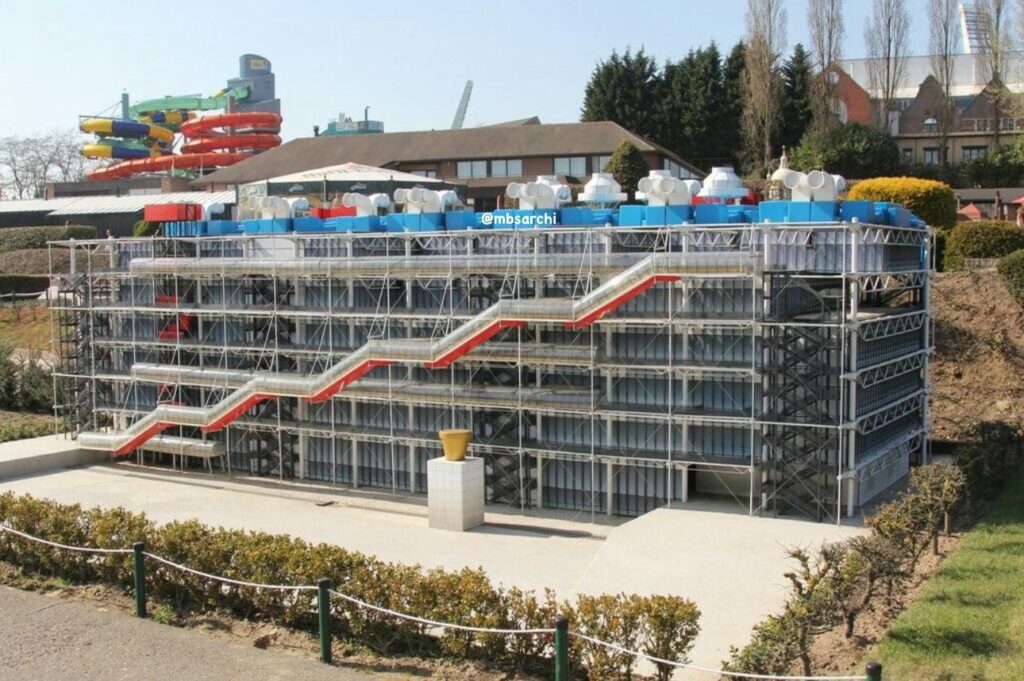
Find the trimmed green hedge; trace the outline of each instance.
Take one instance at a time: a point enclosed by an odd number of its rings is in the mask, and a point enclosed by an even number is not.
[[[879,177],[858,182],[852,187],[848,194],[849,200],[867,200],[892,202],[901,204],[932,227],[941,228],[953,228],[956,224],[956,197],[950,186],[942,182],[908,177]]]
[[[949,237],[946,250],[945,265],[947,269],[958,269],[963,267],[964,259],[973,258],[997,258],[1005,256],[1019,249],[1024,249],[1024,228],[1017,227],[1014,223],[1006,221],[983,220],[979,221],[961,222],[954,228]]]
[[[1011,293],[1019,303],[1024,304],[1024,248],[1013,252],[1005,256],[999,261],[997,269],[999,273],[1002,277]]]
[[[0,294],[19,293],[40,293],[46,290],[50,284],[49,276],[10,274],[0,274]]]
[[[94,226],[72,225],[66,226],[40,226],[5,228],[0,229],[0,252],[5,252],[24,249],[45,248],[48,241],[75,239],[92,239],[97,237],[97,230]]]
[[[211,527],[194,520],[157,525],[143,515],[120,509],[87,508],[7,493],[0,495],[0,521],[31,535],[66,544],[104,548],[130,548],[135,541],[144,541],[147,551],[202,572],[258,583],[313,585],[324,576],[340,592],[376,606],[439,621],[486,628],[549,628],[559,613],[569,618],[571,630],[667,660],[685,661],[699,630],[699,611],[692,602],[676,596],[580,595],[569,601],[558,601],[550,590],[543,595],[493,585],[482,570],[465,568],[457,572],[393,563],[331,545],[313,544],[288,536]],[[431,627],[359,607],[335,597],[332,621],[335,637],[385,653],[450,656],[550,675],[553,637],[546,635],[502,635],[452,630],[435,631]],[[150,562],[146,580],[150,602],[194,612],[226,610],[240,617],[268,621],[313,632],[317,631],[316,598],[308,593],[228,585]],[[0,533],[0,559],[19,566],[23,571],[58,577],[77,582],[103,582],[128,589],[132,583],[132,557],[122,554],[94,555],[70,552]],[[587,668],[591,679],[630,677],[637,659],[574,637],[570,644],[570,664],[576,669]],[[670,668],[659,669],[659,678],[668,679]]]

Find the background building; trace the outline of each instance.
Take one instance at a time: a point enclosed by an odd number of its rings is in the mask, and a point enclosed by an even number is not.
[[[637,135],[613,122],[540,124],[536,117],[497,125],[457,130],[402,132],[365,135],[323,136],[297,139],[240,163],[208,175],[192,183],[195,188],[227,188],[293,173],[351,162],[406,172],[465,185],[467,199],[478,210],[494,209],[509,182],[528,180],[540,175],[555,175],[568,184],[578,184],[589,175],[602,170],[620,141],[627,140],[639,149],[651,168],[670,170],[675,177],[701,179],[703,173],[668,150]]]

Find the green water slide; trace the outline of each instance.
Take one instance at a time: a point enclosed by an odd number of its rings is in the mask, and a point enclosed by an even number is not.
[[[226,108],[228,103],[229,99],[243,100],[249,97],[249,87],[239,87],[228,90],[224,90],[209,97],[185,96],[171,96],[141,101],[131,106],[129,110],[130,116],[135,119],[155,112],[178,111],[206,111]]]

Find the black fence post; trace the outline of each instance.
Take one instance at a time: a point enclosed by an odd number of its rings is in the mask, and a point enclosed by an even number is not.
[[[555,621],[554,650],[555,648],[555,681],[568,681],[569,677],[568,652],[568,619],[563,615],[559,615]]]
[[[144,554],[144,542],[136,542],[133,544],[134,558],[134,579],[135,601],[135,613],[138,618],[146,618],[146,590],[145,577]]]
[[[867,681],[882,681],[883,677],[881,664],[877,662],[869,662],[866,667],[866,675]]]
[[[319,631],[320,653],[321,661],[328,664],[332,663],[332,654],[331,645],[332,641],[331,628],[330,595],[329,596],[330,580],[326,578],[322,578],[318,580],[318,609]]]

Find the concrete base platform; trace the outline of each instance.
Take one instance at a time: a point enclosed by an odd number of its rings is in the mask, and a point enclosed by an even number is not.
[[[103,452],[80,449],[75,441],[59,435],[46,436],[0,443],[0,480],[6,480],[32,476],[51,472],[72,466],[99,463],[110,460],[110,454]]]
[[[427,461],[428,501],[428,523],[430,528],[457,531],[466,531],[484,523],[485,488],[484,473],[484,461],[480,458],[468,458],[462,461],[450,461],[444,458],[434,458]]]

